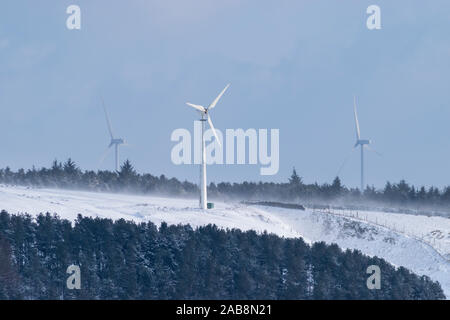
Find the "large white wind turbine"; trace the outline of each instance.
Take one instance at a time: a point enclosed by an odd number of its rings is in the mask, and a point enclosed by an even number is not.
[[[206,162],[206,152],[204,135],[205,129],[205,121],[207,121],[216,139],[217,143],[221,146],[221,143],[219,139],[209,114],[209,111],[214,108],[219,100],[231,84],[228,84],[211,104],[207,108],[201,105],[197,105],[190,103],[186,104],[194,108],[201,114],[202,130],[201,136],[202,138],[202,159],[200,169],[200,209],[207,209],[207,195]]]
[[[364,193],[364,186],[365,188],[364,181],[364,148],[370,144],[371,144],[371,140],[365,139],[361,139],[360,132],[360,128],[358,119],[357,115],[356,98],[355,96],[354,99],[354,115],[355,119],[356,137],[356,142],[353,148],[357,148],[359,145],[361,149],[361,187],[360,191]]]
[[[115,170],[119,172],[119,146],[121,145],[125,145],[125,142],[123,138],[114,138],[114,137],[111,124],[103,99],[102,100],[102,104],[105,115],[106,120],[108,129],[111,139],[110,143],[108,147],[107,152],[111,149],[110,148],[114,146],[115,152]],[[105,156],[105,158],[107,154],[106,152]]]

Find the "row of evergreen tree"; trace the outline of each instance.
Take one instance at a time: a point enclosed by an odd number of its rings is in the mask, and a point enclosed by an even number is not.
[[[63,163],[54,160],[50,168],[44,168],[37,169],[34,167],[28,170],[20,169],[16,171],[12,171],[9,167],[0,170],[0,183],[12,185],[18,185],[34,187],[62,188],[71,189],[82,189],[94,191],[115,192],[154,193],[170,195],[192,195],[197,194],[197,186],[186,181],[182,182],[175,178],[168,179],[163,175],[158,177],[150,174],[138,174],[128,159],[121,166],[119,171],[90,171],[92,170],[83,171],[77,166],[73,160],[69,159]]]
[[[427,188],[423,187],[417,188],[403,180],[398,183],[387,182],[383,189],[378,190],[373,187],[368,187],[361,193],[359,189],[345,187],[337,176],[331,184],[305,184],[294,168],[292,174],[287,183],[254,182],[230,183],[224,182],[216,184],[212,182],[208,188],[209,197],[219,199],[229,198],[253,200],[313,201],[318,200],[331,202],[337,199],[351,203],[363,201],[370,201],[390,205],[422,207],[430,206],[439,207],[450,207],[450,186],[441,190],[435,187]],[[169,179],[163,175],[158,177],[150,174],[138,174],[128,159],[125,161],[118,172],[108,171],[83,171],[69,158],[64,164],[55,160],[50,168],[31,169],[27,170],[21,169],[13,171],[8,168],[0,169],[0,183],[40,187],[75,188],[96,191],[121,192],[130,192],[146,194],[160,194],[180,196],[197,196],[198,192],[197,185],[186,181],[182,182],[175,178]]]
[[[73,224],[54,215],[39,215],[35,219],[28,215],[11,215],[4,211],[0,213],[0,299],[445,299],[439,284],[424,276],[418,276],[401,267],[396,269],[382,259],[368,257],[357,251],[341,251],[338,246],[319,243],[309,246],[301,239],[286,239],[270,234],[258,234],[253,231],[223,230],[211,225],[193,230],[190,226],[169,226],[164,223],[158,228],[152,223],[136,223],[122,220],[114,221],[107,219],[79,217]],[[381,270],[381,289],[369,290],[366,284],[368,276],[366,270],[369,265],[378,265]],[[81,268],[81,289],[67,289],[67,267],[73,264]]]

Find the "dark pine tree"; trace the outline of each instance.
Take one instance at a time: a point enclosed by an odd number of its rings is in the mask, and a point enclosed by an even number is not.
[[[289,183],[294,186],[298,186],[302,184],[302,180],[301,178],[297,173],[295,167],[294,167],[290,178],[289,179]]]

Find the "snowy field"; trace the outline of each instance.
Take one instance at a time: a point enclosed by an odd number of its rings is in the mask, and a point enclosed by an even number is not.
[[[259,232],[265,231],[286,237],[302,237],[308,242],[323,241],[337,244],[342,248],[358,249],[364,254],[381,257],[396,266],[403,266],[420,275],[427,275],[434,280],[439,281],[446,295],[450,298],[450,219],[439,217],[430,217],[396,213],[334,210],[330,212],[309,210],[305,211],[258,206],[249,206],[238,203],[215,203],[215,209],[205,211],[197,209],[198,201],[192,200],[156,197],[60,190],[24,188],[0,185],[0,208],[12,213],[26,213],[35,214],[48,212],[55,213],[64,219],[74,220],[79,213],[85,216],[132,220],[137,222],[150,221],[159,225],[163,220],[169,224],[189,224],[194,227],[212,223],[223,228],[238,228],[242,230],[255,230]]]

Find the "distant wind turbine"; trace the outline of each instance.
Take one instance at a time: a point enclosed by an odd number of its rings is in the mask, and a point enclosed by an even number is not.
[[[360,128],[358,119],[357,115],[356,98],[355,96],[354,99],[354,115],[355,119],[356,137],[356,142],[353,148],[357,148],[359,145],[361,149],[361,187],[360,191],[364,193],[364,148],[367,147],[368,149],[368,145],[371,144],[371,140],[365,139],[361,139],[360,132]]]
[[[119,172],[119,146],[121,145],[125,145],[125,142],[123,138],[114,138],[114,137],[110,120],[107,111],[107,110],[104,102],[102,98],[102,106],[104,111],[108,129],[111,139],[110,143],[107,150],[105,154],[102,158],[102,162],[111,149],[114,145],[115,153],[115,170]]]
[[[207,209],[207,200],[206,167],[206,152],[204,135],[205,127],[205,121],[207,121],[216,139],[217,143],[221,146],[221,143],[219,139],[209,114],[209,111],[214,108],[222,96],[231,84],[228,84],[211,104],[207,108],[203,106],[190,103],[186,104],[196,109],[201,114],[202,130],[201,136],[202,138],[202,159],[200,169],[200,209]]]

